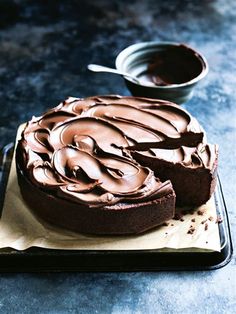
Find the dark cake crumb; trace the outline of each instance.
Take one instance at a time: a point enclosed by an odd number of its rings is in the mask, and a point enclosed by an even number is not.
[[[183,222],[184,220],[184,218],[181,218],[180,221]]]
[[[187,233],[188,234],[193,234],[195,230],[195,228],[191,225]]]
[[[183,214],[181,213],[176,213],[173,219],[176,220],[181,220],[183,216]]]
[[[205,223],[205,225],[204,230],[207,231],[208,229],[208,223]]]
[[[205,224],[207,220],[208,219],[205,219],[201,221],[201,224]]]
[[[221,216],[217,216],[216,221],[216,223],[219,223],[217,224],[222,223],[223,220]]]
[[[172,226],[174,226],[173,222],[171,225]]]
[[[208,219],[209,221],[213,221],[214,219],[213,215],[212,217],[211,215]]]
[[[168,226],[170,224],[167,222],[165,222],[161,225],[164,226]]]
[[[194,222],[197,220],[194,218],[192,218],[191,221]]]
[[[204,213],[204,211],[202,210],[198,210],[197,213],[199,215],[203,215]]]

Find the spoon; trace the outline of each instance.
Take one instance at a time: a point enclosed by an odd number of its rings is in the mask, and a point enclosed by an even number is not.
[[[131,78],[134,82],[140,84],[140,81],[135,77],[128,73],[120,71],[116,69],[110,68],[105,66],[94,64],[90,64],[86,67],[90,70],[94,72],[105,72],[112,73],[127,77]]]

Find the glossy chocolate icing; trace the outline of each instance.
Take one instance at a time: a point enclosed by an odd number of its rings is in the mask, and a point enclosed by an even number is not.
[[[197,52],[182,43],[181,45],[177,46],[170,47],[155,53],[150,60],[147,67],[147,70],[140,74],[138,77],[142,82],[156,85],[161,86],[165,86],[175,84],[181,84],[190,81],[199,75],[202,71],[204,66],[205,66]]]
[[[33,117],[31,121],[27,123],[18,147],[23,154],[22,168],[24,173],[32,183],[42,189],[60,197],[92,207],[97,207],[125,203],[141,203],[160,198],[173,192],[170,181],[161,182],[156,177],[151,169],[143,166],[133,159],[133,152],[137,155],[164,160],[191,169],[211,169],[216,158],[216,147],[206,143],[206,139],[203,131],[196,119],[180,107],[169,102],[140,98],[113,96],[97,96],[84,99],[70,98],[38,118]]]

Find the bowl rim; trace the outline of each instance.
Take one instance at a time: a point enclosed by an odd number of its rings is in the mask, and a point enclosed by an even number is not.
[[[165,90],[183,87],[186,87],[194,84],[198,82],[202,79],[208,74],[209,70],[209,66],[207,61],[205,57],[200,53],[187,44],[183,43],[168,41],[147,41],[145,42],[141,42],[135,43],[123,49],[117,56],[115,60],[115,65],[118,71],[119,70],[124,70],[122,66],[123,62],[127,57],[128,56],[137,51],[141,48],[146,48],[158,46],[175,47],[184,46],[194,52],[194,53],[202,63],[202,69],[201,73],[189,81],[183,83],[177,84],[173,84],[165,86],[142,84],[137,83],[130,78],[126,77],[124,77],[124,79],[129,81],[138,86],[155,89],[161,89]]]

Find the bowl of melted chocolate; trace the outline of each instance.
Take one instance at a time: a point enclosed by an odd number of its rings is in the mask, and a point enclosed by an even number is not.
[[[174,43],[170,42],[150,42],[138,43],[130,46],[120,52],[116,59],[116,69],[129,73],[133,76],[138,79],[138,82],[131,79],[133,78],[124,77],[126,84],[132,95],[137,96],[162,99],[172,101],[179,104],[183,103],[189,100],[192,96],[194,87],[205,77],[208,72],[208,65],[206,59],[199,53],[185,44]]]

